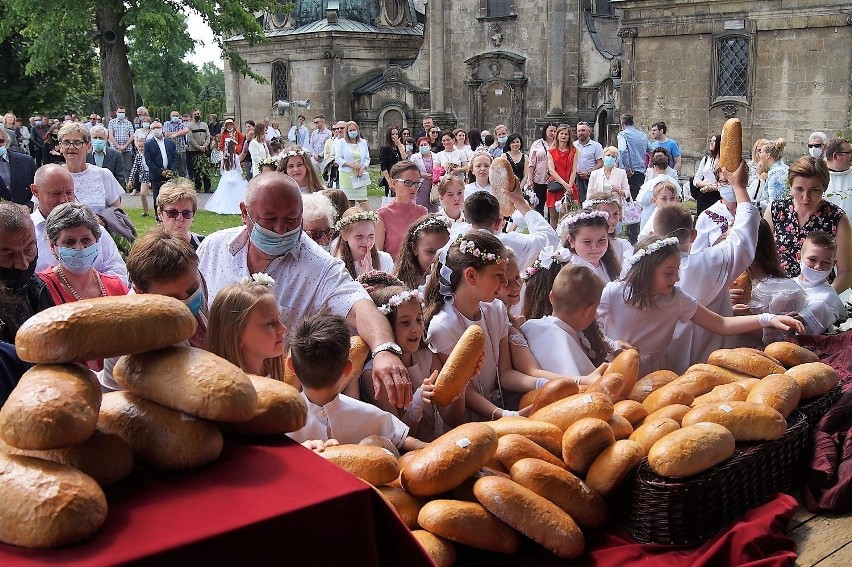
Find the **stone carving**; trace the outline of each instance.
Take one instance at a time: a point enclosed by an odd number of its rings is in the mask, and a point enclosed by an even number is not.
[[[490,37],[492,44],[496,47],[500,47],[503,41],[503,35],[500,26],[497,22],[493,22],[491,26],[492,35]]]
[[[638,33],[638,29],[635,27],[625,27],[619,29],[617,33],[618,38],[619,36],[624,41],[628,41],[633,39],[637,37]]]
[[[500,64],[498,62],[494,61],[489,64],[489,69],[491,72],[492,76],[497,77],[499,77],[501,72]]]
[[[397,82],[401,81],[402,77],[402,69],[397,65],[388,65],[384,73],[384,77],[386,81],[391,82]]]
[[[621,59],[617,57],[613,57],[610,62],[610,76],[613,78],[621,78]]]
[[[729,119],[735,117],[740,106],[732,103],[722,105],[721,107],[725,117]]]
[[[848,25],[852,25],[852,13],[851,13],[847,15],[846,20],[846,24]]]

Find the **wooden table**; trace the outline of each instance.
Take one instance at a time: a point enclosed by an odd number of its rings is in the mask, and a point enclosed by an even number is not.
[[[805,567],[815,566],[824,567],[847,567],[852,566],[852,514],[836,516],[818,515],[808,511],[802,504],[788,524],[788,533],[796,542],[798,549],[798,558],[795,564]]]

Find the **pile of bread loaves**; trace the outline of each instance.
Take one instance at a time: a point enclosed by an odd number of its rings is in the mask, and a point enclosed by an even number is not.
[[[204,350],[174,345],[190,338],[196,331],[196,319],[180,300],[149,294],[94,299],[64,304],[44,311],[27,321],[16,335],[16,349],[21,359],[37,364],[24,375],[0,412],[0,541],[24,547],[56,547],[89,537],[101,527],[107,516],[107,501],[101,488],[128,476],[136,462],[159,469],[183,469],[197,467],[217,459],[224,445],[220,428],[247,434],[283,434],[304,427],[307,409],[300,392],[283,382],[246,374],[232,363]],[[113,371],[116,382],[127,391],[103,394],[93,372],[74,362],[121,356]]]
[[[527,396],[520,405],[533,404],[531,418],[507,417],[492,422],[463,424],[419,450],[396,457],[391,447],[369,438],[361,445],[345,445],[327,448],[322,455],[377,487],[438,565],[451,565],[457,556],[453,542],[495,552],[513,553],[519,550],[522,533],[558,556],[571,559],[584,553],[583,529],[599,528],[608,521],[607,501],[647,455],[651,469],[665,477],[691,477],[732,457],[736,442],[773,440],[782,436],[787,428],[786,419],[801,401],[827,393],[840,381],[835,371],[808,350],[790,343],[774,343],[762,351],[744,348],[714,351],[707,364],[696,364],[681,376],[669,371],[658,371],[638,380],[639,355],[631,349],[618,354],[607,374],[588,387],[579,387],[571,380],[555,380]]]

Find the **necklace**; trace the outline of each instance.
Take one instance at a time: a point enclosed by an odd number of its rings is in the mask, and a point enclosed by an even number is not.
[[[66,287],[77,301],[79,301],[83,299],[71,284],[70,284],[65,276],[61,266],[57,266],[57,272],[61,281]],[[101,297],[106,297],[107,294],[102,281],[96,274],[95,276],[97,281],[100,289]]]

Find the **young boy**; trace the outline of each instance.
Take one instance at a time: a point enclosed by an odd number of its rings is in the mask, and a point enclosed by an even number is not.
[[[326,313],[304,319],[292,331],[290,342],[291,355],[287,363],[299,379],[303,387],[302,394],[308,406],[306,427],[287,435],[310,449],[321,451],[332,440],[345,444],[354,444],[371,435],[381,435],[391,440],[396,446],[405,451],[422,448],[426,444],[409,436],[409,427],[396,417],[375,406],[339,393],[345,388],[352,365],[348,358],[350,340],[345,319]]]
[[[644,205],[646,211],[650,210],[648,218],[642,225],[638,240],[642,240],[650,235],[657,234],[663,237],[663,234],[655,232],[654,225],[654,220],[660,208],[679,202],[678,197],[678,190],[674,183],[669,180],[662,180],[654,185],[651,194],[650,204],[646,203],[647,199],[641,195],[636,198]]]
[[[848,313],[836,290],[826,281],[835,263],[837,245],[835,239],[828,233],[821,231],[813,231],[805,237],[801,250],[795,256],[800,261],[801,273],[795,280],[808,294],[808,304],[799,314],[809,334],[822,334],[839,319],[844,319]]]

